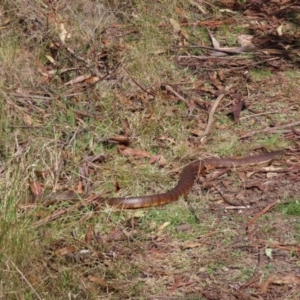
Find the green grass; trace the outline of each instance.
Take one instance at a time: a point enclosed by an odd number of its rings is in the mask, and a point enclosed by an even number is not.
[[[270,77],[271,75],[271,71],[263,69],[255,69],[250,72],[251,77],[256,81],[259,81],[264,80]]]
[[[299,216],[300,214],[300,204],[299,200],[295,200],[287,204],[281,206],[282,212],[287,215],[295,216]]]

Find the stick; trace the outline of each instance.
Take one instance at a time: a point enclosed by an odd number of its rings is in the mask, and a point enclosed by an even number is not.
[[[21,271],[14,263],[11,259],[10,259],[4,254],[5,257],[9,260],[12,265],[17,271],[20,275],[24,281],[25,281],[32,291],[36,296],[39,300],[43,300],[42,299],[34,288]]]
[[[155,99],[156,95],[153,93],[148,91],[137,82],[130,74],[124,66],[123,64],[122,66],[123,68],[132,81],[143,91],[149,95],[153,96]]]
[[[169,85],[165,85],[166,90],[170,91],[172,93],[185,103],[189,106],[188,101],[179,94]]]
[[[277,126],[275,127],[268,127],[264,129],[260,130],[256,130],[243,135],[239,138],[242,139],[250,137],[256,134],[263,133],[271,133],[278,130],[279,129],[284,128],[291,127],[295,126],[300,125],[300,121],[295,121],[297,122],[294,122]]]
[[[239,118],[239,120],[243,120],[255,117],[265,115],[274,114],[281,113],[278,111],[274,111],[276,112],[268,112],[262,113],[258,113],[251,115],[246,116]]]
[[[277,204],[279,203],[279,200],[276,200],[267,206],[260,212],[253,217],[247,224],[246,232],[247,231],[248,233],[250,228],[253,224],[253,223],[265,213]]]
[[[207,136],[209,132],[210,132],[213,121],[213,116],[217,107],[222,99],[224,98],[225,94],[220,94],[214,103],[211,109],[209,114],[208,121],[206,128],[201,139],[201,142],[204,142],[206,138],[206,134]]]
[[[51,214],[43,219],[42,219],[38,221],[33,224],[34,227],[39,227],[48,223],[71,211],[79,208],[86,205],[90,204],[96,200],[97,199],[99,199],[99,196],[95,195],[92,195],[82,200],[66,209],[62,209],[55,211]]]

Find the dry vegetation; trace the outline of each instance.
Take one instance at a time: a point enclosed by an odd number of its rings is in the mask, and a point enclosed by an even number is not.
[[[299,160],[300,139],[299,6],[296,1],[235,1],[113,1],[1,0],[0,5],[0,106],[1,110],[0,163],[0,299],[246,299],[300,299],[300,235]],[[285,148],[286,155],[269,166],[257,166],[233,170],[214,171],[199,179],[188,198],[163,207],[132,211],[115,211],[109,207],[86,202],[84,198],[76,202],[64,201],[43,201],[40,194],[59,191],[71,190],[83,195],[92,191],[103,196],[152,194],[167,190],[175,184],[181,167],[193,160],[207,156],[234,157]],[[208,118],[216,99],[220,100],[216,108],[209,134],[203,137]],[[239,34],[252,35],[252,42],[245,47],[238,44]],[[218,41],[222,50],[211,51]],[[58,217],[51,221],[46,218],[54,214]]]

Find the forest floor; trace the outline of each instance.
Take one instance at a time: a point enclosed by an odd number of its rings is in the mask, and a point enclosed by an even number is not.
[[[0,2],[0,107],[1,111],[0,158],[0,299],[202,299],[243,300],[300,299],[300,139],[299,4],[289,1],[198,1],[105,1],[5,0]],[[88,195],[95,194],[105,197],[116,197],[162,193],[176,185],[182,167],[194,160],[210,157],[242,157],[285,149],[285,154],[268,164],[207,171],[199,175],[192,190],[186,198],[164,206],[133,210],[114,209],[106,204],[100,205]],[[46,202],[44,194],[66,191],[77,192],[78,199],[74,201],[54,199]]]

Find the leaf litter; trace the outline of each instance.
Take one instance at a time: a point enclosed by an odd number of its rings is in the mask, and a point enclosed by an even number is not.
[[[128,212],[113,212],[108,208],[97,207],[92,196],[82,199],[75,203],[52,203],[48,205],[49,213],[45,216],[31,215],[35,220],[32,227],[42,227],[38,237],[42,240],[43,261],[36,260],[32,269],[23,270],[39,293],[61,292],[50,279],[70,270],[69,275],[81,288],[69,286],[83,294],[83,298],[95,297],[117,299],[157,297],[162,299],[171,295],[177,298],[200,297],[207,299],[262,299],[299,298],[299,246],[293,222],[276,210],[279,198],[289,200],[299,193],[299,122],[295,117],[299,114],[298,93],[287,97],[290,86],[284,86],[284,79],[278,73],[298,66],[297,32],[287,30],[293,25],[286,22],[300,6],[292,1],[248,1],[243,6],[240,1],[216,1],[212,4],[191,0],[193,15],[207,14],[218,6],[225,13],[217,19],[194,20],[183,7],[175,10],[178,20],[170,18],[156,26],[172,37],[173,46],[169,50],[178,68],[187,68],[195,81],[191,84],[188,75],[174,82],[147,86],[131,74],[131,69],[121,68],[128,50],[139,38],[140,31],[118,22],[127,18],[116,18],[103,29],[101,47],[96,44],[85,51],[72,41],[72,36],[66,22],[60,21],[60,16],[67,12],[55,10],[41,14],[42,21],[29,18],[19,19],[25,36],[33,35],[37,41],[45,32],[44,15],[58,31],[54,37],[49,37],[47,62],[38,67],[40,77],[33,77],[39,88],[13,91],[6,99],[7,110],[22,122],[15,125],[30,128],[38,124],[45,126],[55,114],[48,103],[55,104],[70,120],[61,129],[59,140],[63,150],[88,135],[90,119],[101,119],[105,113],[105,104],[96,104],[98,83],[116,88],[115,109],[136,114],[143,111],[161,94],[165,95],[166,106],[172,106],[172,102],[183,102],[191,116],[195,117],[197,125],[206,124],[200,128],[189,122],[188,147],[200,151],[213,140],[218,131],[232,130],[249,149],[247,141],[261,133],[266,136],[277,132],[289,142],[287,159],[275,163],[278,168],[273,170],[256,167],[245,170],[227,170],[200,175],[198,180],[203,182],[203,192],[197,185],[193,192],[204,198],[209,189],[210,202],[203,204],[187,199],[186,211],[194,219],[186,226],[176,224],[177,234],[173,232],[172,216],[174,212],[170,205],[156,211],[161,214],[166,213],[165,221],[145,221],[151,213],[155,216],[156,210],[145,211],[140,215]],[[92,189],[105,162],[111,159],[110,154],[104,156],[92,147],[93,151],[86,147],[78,158],[69,148],[61,158],[49,164],[49,171],[41,168],[36,173],[50,173],[54,175],[53,189],[73,189],[80,194]],[[123,157],[135,165],[141,160],[146,164],[164,168],[170,167],[158,149],[151,152],[131,141],[137,132],[126,124],[135,122],[122,119],[122,125],[115,127],[103,138],[95,140],[108,151],[112,146],[116,151],[114,155]],[[250,44],[223,46],[228,42],[217,34],[222,25],[234,26],[236,22],[229,21],[226,14],[244,14],[238,21],[242,27],[252,32]],[[193,41],[192,27],[204,27],[212,42],[212,46],[200,40]],[[253,80],[250,71],[256,66],[270,71],[274,79]],[[271,116],[271,112],[280,111],[279,100],[287,102],[287,112],[291,112],[291,120],[281,120]],[[19,139],[22,135],[16,132],[13,156],[18,158],[27,151]],[[29,187],[35,197],[39,196],[47,178],[40,178],[41,182],[30,180]],[[178,142],[171,135],[164,133],[152,141],[159,145],[167,142],[175,147]],[[126,9],[131,17],[139,19],[139,13],[130,3]],[[232,114],[235,123],[220,124],[219,118]],[[51,222],[56,220],[64,230],[51,232]],[[33,208],[47,209],[46,203],[35,200]],[[149,109],[145,119],[150,119],[156,114]],[[244,112],[254,121],[249,124],[243,117]],[[119,191],[123,188],[115,180],[114,189]],[[99,218],[98,222],[84,224],[91,218]],[[79,169],[76,179],[72,179],[74,168]],[[69,131],[73,121],[78,130]],[[74,161],[70,169],[64,170],[70,161]],[[91,139],[83,141],[87,144],[96,143]],[[273,93],[261,94],[262,88]],[[34,145],[35,140],[29,140],[27,146]],[[251,150],[261,150],[257,143]],[[35,271],[43,280],[32,276]],[[238,209],[225,209],[227,204]],[[93,8],[94,1],[87,1]],[[122,90],[120,83],[128,87]]]

